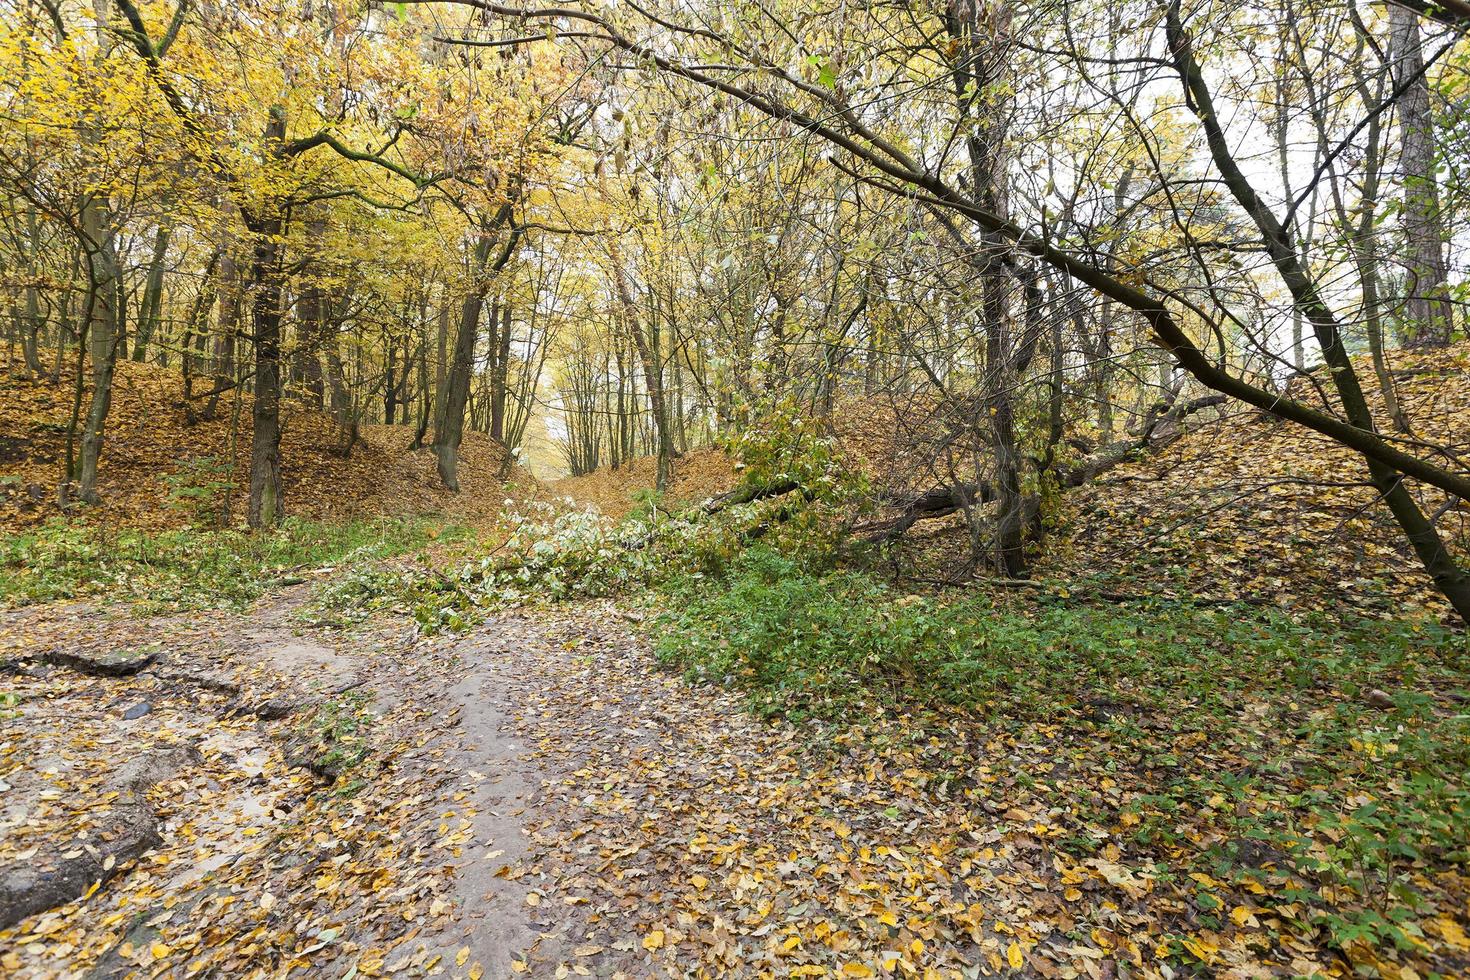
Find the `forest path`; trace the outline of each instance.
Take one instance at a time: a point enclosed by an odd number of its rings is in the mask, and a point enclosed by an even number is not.
[[[1108,956],[1142,957],[1123,937],[1156,922],[1137,902],[1145,886],[1107,855],[1075,865],[1052,846],[1052,813],[1026,774],[1059,764],[1059,745],[896,716],[874,731],[760,720],[738,696],[665,671],[618,607],[599,602],[498,614],[462,636],[421,637],[400,609],[341,628],[313,622],[309,585],[283,589],[248,612],[139,616],[124,608],[69,603],[0,613],[0,653],[16,699],[0,717],[0,775],[8,789],[0,815],[0,870],[111,849],[105,817],[119,807],[114,775],[133,760],[167,751],[175,764],[143,788],[158,843],[114,860],[100,888],[0,931],[0,968],[15,977],[256,976],[530,977],[991,975],[1096,976]],[[48,662],[57,650],[111,655],[147,649],[158,656],[129,677],[100,676]]]

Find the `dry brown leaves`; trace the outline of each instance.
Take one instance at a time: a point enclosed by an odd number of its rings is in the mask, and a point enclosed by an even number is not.
[[[30,918],[0,933],[0,974],[32,978],[81,975],[94,967],[109,976],[277,976],[391,972],[417,976],[442,959],[433,936],[449,920],[452,866],[467,844],[470,811],[439,739],[444,713],[434,699],[449,666],[445,658],[411,647],[401,622],[347,636],[296,637],[290,602],[277,598],[246,616],[219,614],[146,620],[85,605],[38,607],[5,614],[3,658],[28,658],[50,648],[161,645],[164,668],[126,679],[97,678],[39,664],[22,669],[11,686],[18,702],[0,722],[0,778],[10,783],[0,841],[0,864],[88,845],[96,820],[108,810],[108,773],[153,747],[187,745],[199,749],[200,760],[147,792],[164,842],[82,899]],[[316,701],[355,676],[374,694],[369,760],[334,787],[289,764],[286,737],[303,716],[269,721],[231,710],[237,696],[199,685],[201,675],[241,686],[243,703],[274,696]],[[123,712],[142,702],[151,710],[129,721]]]
[[[530,815],[533,852],[499,873],[535,885],[533,920],[544,938],[512,960],[514,973],[530,976],[970,977],[1020,975],[1062,978],[1176,975],[1182,961],[1212,977],[1346,976],[1352,968],[1291,917],[1291,906],[1258,898],[1280,882],[1157,875],[1134,839],[1142,782],[1110,769],[1067,717],[1020,731],[988,729],[957,715],[950,722],[899,715],[875,718],[866,730],[814,729],[756,721],[726,692],[689,685],[658,670],[608,606],[595,606],[557,616],[506,616],[487,627],[506,657],[515,732],[533,748],[525,761],[543,771],[541,795]],[[1470,956],[1454,912],[1434,922],[1446,956]],[[1060,844],[1083,824],[1100,844],[1092,857],[1075,858]],[[1366,947],[1352,954],[1385,977],[1412,974]],[[1198,922],[1202,891],[1223,903],[1223,927]],[[1053,782],[1075,802],[1063,807],[1036,780]],[[1209,843],[1188,837],[1186,815],[1180,814],[1184,851]]]
[[[459,472],[463,491],[456,496],[442,489],[430,450],[407,451],[414,432],[408,427],[364,426],[361,441],[345,458],[337,449],[341,435],[330,416],[289,398],[283,409],[282,471],[288,514],[321,519],[445,512],[475,526],[492,521],[502,502],[504,448],[480,432],[466,432]],[[125,361],[119,367],[99,474],[100,508],[84,512],[90,519],[145,529],[175,528],[191,522],[191,511],[173,495],[178,480],[190,481],[190,469],[208,461],[220,467],[203,477],[246,486],[250,451],[250,396],[221,395],[216,418],[189,425],[182,404],[182,380],[176,371]],[[59,515],[56,490],[62,476],[73,393],[68,379],[58,385],[21,379],[15,362],[0,361],[0,414],[5,420],[0,452],[0,532],[15,532]],[[534,489],[539,484],[519,467],[512,465],[509,478],[520,487]],[[243,489],[233,492],[232,515],[237,523],[244,515]]]
[[[636,492],[653,489],[656,477],[656,457],[638,457],[616,469],[603,467],[582,476],[565,478],[548,485],[552,494],[568,496],[580,503],[594,506],[604,514],[619,520],[634,508]],[[688,451],[674,462],[672,485],[668,496],[673,506],[693,503],[729,490],[739,481],[735,463],[723,451],[715,447],[700,447]]]
[[[1238,411],[1198,425],[1182,439],[1158,453],[1115,470],[1066,498],[1065,531],[1045,552],[1038,573],[1065,578],[1101,574],[1115,578],[1122,590],[1140,594],[1308,605],[1327,599],[1343,599],[1381,613],[1399,613],[1421,605],[1440,610],[1441,602],[1374,490],[1364,484],[1366,471],[1359,457],[1329,440],[1262,413]],[[1470,343],[1427,353],[1396,352],[1391,359],[1397,391],[1416,438],[1441,445],[1464,461],[1470,453]],[[1463,556],[1470,545],[1470,507],[1449,505],[1441,492],[1418,488],[1415,492],[1427,514],[1436,515],[1442,535]],[[1299,379],[1291,394],[1311,402],[1317,393]],[[1371,366],[1358,363],[1365,385],[1372,383]],[[1383,416],[1382,398],[1374,397],[1374,408]]]

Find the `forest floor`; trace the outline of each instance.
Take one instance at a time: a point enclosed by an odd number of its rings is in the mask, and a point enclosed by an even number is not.
[[[243,475],[249,472],[250,406],[230,395],[221,399],[212,417],[202,419],[208,400],[193,401],[194,419],[186,413],[182,377],[177,371],[126,360],[119,362],[99,481],[100,505],[76,516],[109,526],[153,531],[186,527],[206,519],[226,526],[244,522]],[[430,512],[453,514],[463,524],[480,528],[498,518],[507,481],[531,493],[540,484],[514,462],[507,466],[505,448],[481,432],[465,432],[459,470],[463,494],[444,490],[429,449],[411,450],[413,426],[364,425],[351,452],[342,452],[343,432],[329,414],[292,397],[283,406],[282,473],[287,514],[298,518],[338,521],[379,517],[399,518]],[[0,399],[6,426],[0,434],[0,534],[23,531],[63,518],[55,493],[64,469],[74,393],[69,377],[54,385],[48,378],[29,378],[0,351]]]
[[[0,931],[0,967],[11,977],[298,976],[895,976],[1335,975],[1427,976],[1413,962],[1470,966],[1470,894],[1454,866],[1417,866],[1437,888],[1416,953],[1351,942],[1348,957],[1322,946],[1263,843],[1265,872],[1169,874],[1143,860],[1136,836],[1158,819],[1155,779],[1182,766],[1222,778],[1248,762],[1193,729],[1181,735],[1144,704],[1059,701],[1056,715],[1035,725],[877,711],[862,727],[759,718],[736,693],[688,682],[656,661],[636,610],[593,601],[495,614],[461,635],[423,636],[402,607],[343,620],[323,601],[353,568],[312,569],[241,609],[166,613],[129,603],[53,602],[0,611],[6,696],[0,707],[0,902],[15,898],[14,877],[82,861],[100,884]],[[1247,690],[1227,722],[1258,747],[1283,725],[1343,694],[1307,680],[1301,705]],[[1213,798],[1168,816],[1190,835],[1210,834],[1217,810],[1260,805]],[[157,836],[145,854],[122,849],[140,818]],[[1096,837],[1082,853],[1065,838],[1082,828]],[[1143,762],[1158,739],[1173,761]],[[131,780],[140,760],[150,760],[147,784]]]

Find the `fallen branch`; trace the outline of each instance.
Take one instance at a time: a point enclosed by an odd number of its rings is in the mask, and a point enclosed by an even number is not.
[[[1060,481],[1063,487],[1075,488],[1132,459],[1137,453],[1145,451],[1152,452],[1164,448],[1180,438],[1184,431],[1180,423],[1189,416],[1203,409],[1224,404],[1228,399],[1223,395],[1210,395],[1179,403],[1167,398],[1152,406],[1137,438],[1111,443],[1099,449],[1074,465],[1059,469]]]
[[[789,493],[802,488],[800,482],[793,480],[783,480],[772,484],[760,485],[744,485],[706,501],[702,508],[707,515],[712,515],[731,507]]]
[[[946,516],[974,503],[986,503],[995,499],[995,489],[988,484],[965,483],[952,486],[943,486],[931,489],[908,499],[899,505],[899,516],[889,525],[867,536],[865,540],[871,543],[884,543],[893,541],[902,536],[917,522]]]
[[[1223,404],[1228,400],[1222,395],[1210,395],[1177,404],[1172,398],[1164,399],[1152,406],[1137,438],[1110,444],[1092,453],[1078,464],[1057,471],[1063,487],[1075,488],[1126,462],[1142,451],[1155,451],[1177,440],[1183,433],[1181,422],[1187,417],[1205,408]],[[996,498],[996,492],[990,484],[966,483],[930,489],[900,502],[897,518],[891,523],[866,537],[865,541],[878,544],[891,542],[901,537],[919,521],[946,516],[975,503],[988,503]]]

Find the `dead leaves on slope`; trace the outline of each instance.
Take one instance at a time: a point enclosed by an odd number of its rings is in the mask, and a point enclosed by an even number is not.
[[[243,519],[250,450],[250,397],[244,394],[235,406],[235,392],[222,395],[216,418],[188,425],[182,405],[182,382],[177,372],[127,360],[119,363],[99,474],[100,509],[81,512],[107,524],[155,530],[182,527],[196,520],[187,488],[205,483],[219,483],[218,499],[231,495],[234,524]],[[361,443],[345,458],[336,449],[341,436],[329,415],[289,399],[284,404],[282,467],[288,515],[327,519],[447,512],[477,526],[493,522],[500,504],[505,449],[480,432],[465,433],[459,473],[463,492],[456,495],[442,489],[430,451],[408,452],[411,427],[363,426]],[[24,380],[0,352],[0,414],[7,422],[0,440],[0,533],[14,533],[60,515],[55,495],[63,470],[73,391],[67,379],[55,387],[43,380]],[[519,487],[539,486],[523,469],[512,465],[510,477]]]

